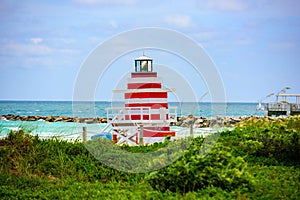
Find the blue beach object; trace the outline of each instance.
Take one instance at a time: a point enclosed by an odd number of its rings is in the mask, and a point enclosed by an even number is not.
[[[97,134],[93,135],[91,138],[92,140],[96,138],[106,138],[112,140],[112,135],[108,132],[103,132],[105,133]]]

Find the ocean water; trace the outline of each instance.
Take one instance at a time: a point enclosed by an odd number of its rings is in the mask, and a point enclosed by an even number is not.
[[[123,107],[123,102],[82,102],[60,101],[0,101],[0,115],[11,114],[25,116],[32,116],[36,115],[43,116],[51,116],[90,117],[106,117],[106,108],[113,106],[114,107]],[[35,121],[31,122],[27,121],[8,121],[4,119],[0,119],[0,137],[3,137],[13,130],[21,129],[30,131],[34,135],[38,135],[46,138],[51,136],[61,137],[69,139],[82,139],[82,133],[83,127],[87,127],[88,133],[88,139],[92,135],[100,132],[107,124],[87,124],[55,122],[51,123],[42,121]],[[177,110],[178,116],[185,116],[192,114],[195,116],[209,117],[220,116],[264,116],[264,111],[256,111],[257,103],[192,103],[190,102],[186,103],[170,102],[168,106],[176,106]],[[206,129],[198,130],[199,134],[207,133]],[[171,127],[174,129],[178,129],[178,127]]]
[[[43,116],[68,116],[91,117],[95,116],[102,117],[106,117],[106,108],[113,106],[114,107],[123,107],[123,102],[83,102],[61,101],[0,101],[0,115],[11,114],[19,115],[24,116],[36,115]],[[185,102],[181,103],[175,102],[170,102],[168,106],[176,106],[178,115],[182,115],[186,116],[192,114],[196,116],[210,117],[217,116],[250,116],[252,115],[261,116],[265,114],[261,111],[256,111],[257,103],[199,103]]]

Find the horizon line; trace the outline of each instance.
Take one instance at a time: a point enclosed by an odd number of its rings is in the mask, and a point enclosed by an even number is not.
[[[0,102],[8,101],[21,102],[41,102],[102,102],[113,103],[111,102],[117,103],[121,103],[125,101],[115,101],[101,100],[97,100],[91,101],[93,100],[79,100],[73,101],[75,100],[64,100],[58,99],[60,100],[45,100],[47,99],[42,100],[24,99],[0,99]],[[177,101],[168,101],[168,103],[257,103],[257,101],[221,101],[223,102],[219,101],[214,102],[204,101],[197,102],[193,101],[181,101],[183,102]]]

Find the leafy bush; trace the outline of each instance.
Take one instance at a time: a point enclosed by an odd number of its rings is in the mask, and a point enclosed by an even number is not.
[[[274,158],[281,162],[283,161],[291,163],[300,163],[299,157],[300,153],[300,116],[295,116],[284,119],[278,118],[273,119],[265,118],[252,118],[249,120],[239,123],[234,130],[222,133],[224,144],[234,146],[235,153],[238,155],[245,155],[260,156],[268,158]]]
[[[111,167],[121,171],[135,173],[143,173],[156,170],[164,167],[170,164],[181,156],[183,155],[183,150],[187,149],[192,140],[188,138],[183,140],[177,140],[172,142],[168,141],[161,143],[156,143],[152,145],[132,147],[127,145],[121,146],[121,147],[117,145],[106,139],[97,138],[99,139],[89,141],[85,143],[85,146],[94,157],[98,159],[102,162]]]
[[[207,156],[201,156],[200,150],[203,139],[198,137],[182,157],[169,166],[158,171],[151,173],[147,178],[151,185],[158,190],[163,191],[169,191],[185,193],[191,191],[196,191],[209,186],[219,187],[226,190],[231,190],[240,186],[251,187],[252,183],[252,178],[246,170],[247,164],[242,157],[235,157],[230,153],[230,148],[222,146],[219,142]]]
[[[38,138],[25,133],[21,130],[19,131],[14,131],[10,132],[10,133],[5,140],[0,140],[0,147],[2,147],[0,150],[0,170],[3,171],[7,172],[11,171],[16,174],[28,174],[28,168],[33,164],[30,160],[24,159],[25,156],[34,152],[34,148],[36,144],[39,139]]]

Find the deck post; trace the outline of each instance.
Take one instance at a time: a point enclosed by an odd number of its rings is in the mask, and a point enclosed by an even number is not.
[[[287,115],[287,116],[291,115],[291,106],[288,102],[287,104],[287,113],[286,111]]]
[[[87,129],[84,125],[83,129],[83,133],[82,138],[83,138],[83,142],[87,141]]]
[[[188,124],[190,128],[190,137],[194,138],[193,128],[196,118],[191,114],[190,116],[189,114],[187,121],[188,119]]]
[[[139,134],[138,137],[138,144],[140,145],[144,145],[143,137],[144,127],[143,125],[140,125],[140,130],[138,134]]]
[[[190,123],[190,135],[193,139],[194,138],[193,129],[193,123]]]

